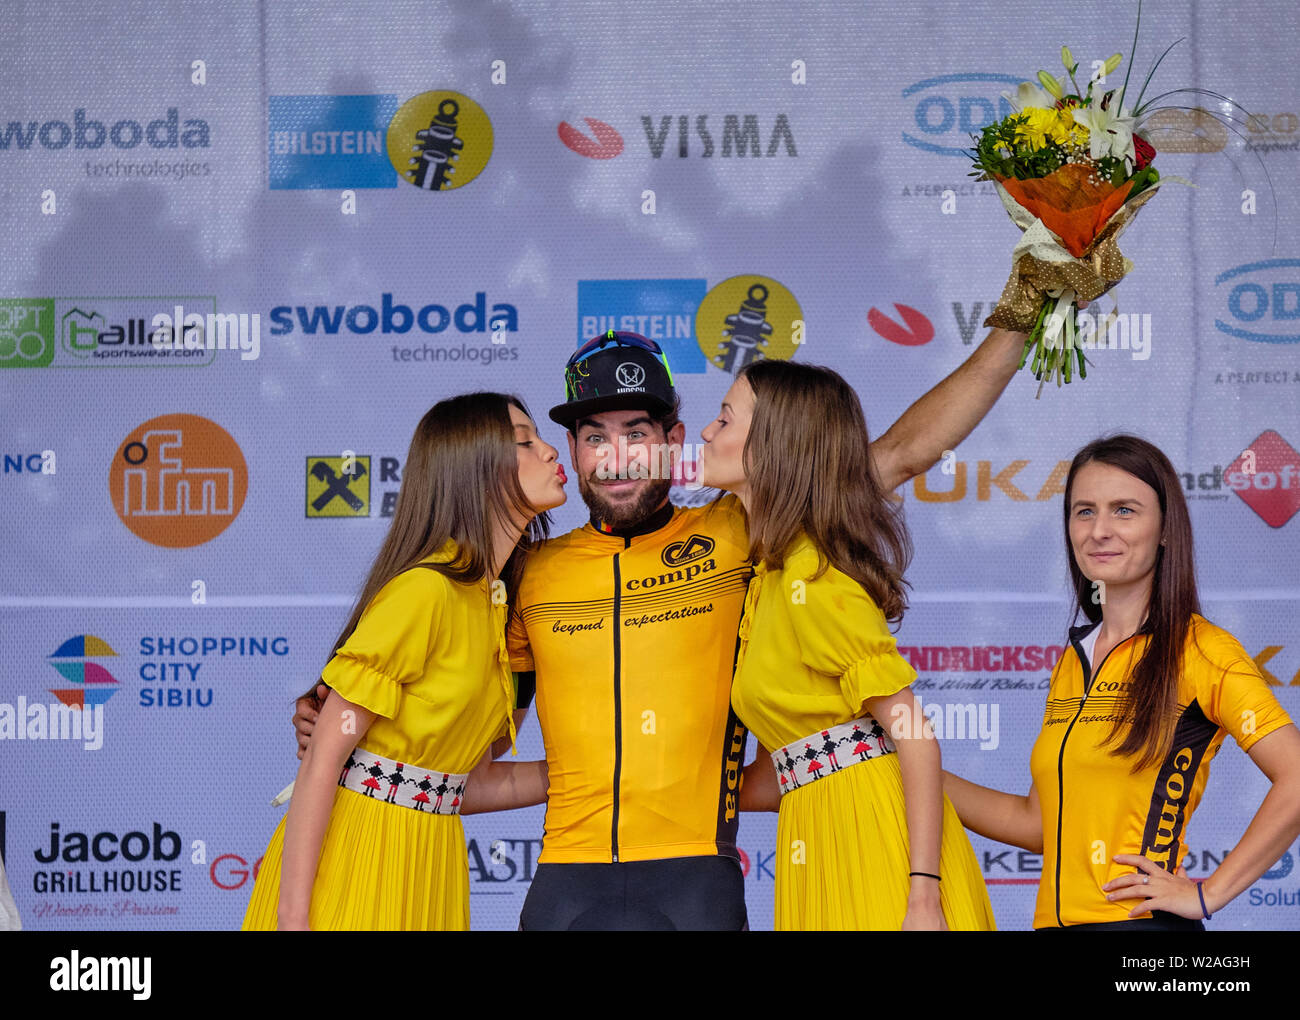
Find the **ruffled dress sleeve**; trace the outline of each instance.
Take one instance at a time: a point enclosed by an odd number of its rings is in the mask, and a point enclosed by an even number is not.
[[[867,699],[892,695],[914,683],[916,670],[898,653],[896,640],[889,632],[886,617],[860,584],[831,565],[821,577],[810,581],[818,566],[815,549],[790,557],[783,572],[788,590],[781,594],[791,600],[790,616],[804,666],[837,679],[845,701],[856,714]]]
[[[381,588],[364,611],[354,631],[322,672],[322,680],[346,699],[382,717],[394,719],[400,710],[404,685],[424,676],[448,592],[448,580],[439,572],[425,568],[413,568],[398,575]]]

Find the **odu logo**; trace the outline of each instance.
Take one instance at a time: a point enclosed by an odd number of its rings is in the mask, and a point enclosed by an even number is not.
[[[398,177],[425,191],[453,190],[481,174],[493,151],[492,124],[483,109],[471,98],[452,91],[432,91],[417,95],[400,106],[396,95],[286,95],[269,97],[269,187],[275,189],[396,188]]]
[[[672,543],[665,548],[661,555],[662,562],[667,566],[676,567],[708,555],[714,548],[714,541],[708,537],[692,533],[685,541]]]
[[[1274,259],[1241,265],[1221,273],[1215,280],[1220,310],[1214,325],[1223,333],[1246,340],[1269,343],[1300,343],[1300,259]]]
[[[905,128],[902,133],[903,142],[923,150],[943,155],[969,157],[970,136],[1013,112],[1012,105],[999,93],[1017,87],[1024,79],[1007,75],[987,73],[967,73],[940,76],[919,81],[903,90],[902,98],[912,104],[912,125],[919,134],[912,134]]]

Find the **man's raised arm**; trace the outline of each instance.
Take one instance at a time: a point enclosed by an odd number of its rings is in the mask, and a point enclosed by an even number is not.
[[[1016,371],[1028,335],[994,327],[979,346],[957,369],[913,403],[895,423],[870,446],[874,467],[885,490],[892,491],[912,478],[927,471],[947,450],[954,449],[975,427],[994,404]]]

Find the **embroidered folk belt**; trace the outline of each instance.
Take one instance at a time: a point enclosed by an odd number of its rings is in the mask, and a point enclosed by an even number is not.
[[[771,754],[777,773],[782,795],[855,764],[896,752],[895,744],[879,722],[869,714],[789,743]]]
[[[447,773],[389,759],[357,746],[346,761],[338,782],[339,786],[387,803],[435,814],[459,815],[469,775]]]

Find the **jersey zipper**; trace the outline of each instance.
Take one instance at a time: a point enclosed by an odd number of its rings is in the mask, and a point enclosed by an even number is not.
[[[1084,693],[1080,700],[1080,704],[1063,737],[1058,754],[1058,799],[1057,848],[1055,874],[1055,908],[1059,927],[1064,927],[1061,915],[1061,854],[1063,819],[1063,765],[1065,745],[1075,724],[1080,716],[1093,682],[1113,652],[1137,635],[1133,635],[1111,648],[1095,670],[1089,666],[1084,678]],[[1076,654],[1080,653],[1076,642]]]
[[[620,622],[621,610],[621,584],[620,553],[613,556],[614,574],[613,631],[614,728],[615,758],[613,777],[613,789],[611,843],[612,861],[618,863],[618,851],[619,796],[620,790],[621,764],[621,632]],[[630,537],[624,536],[625,550],[630,546]]]

